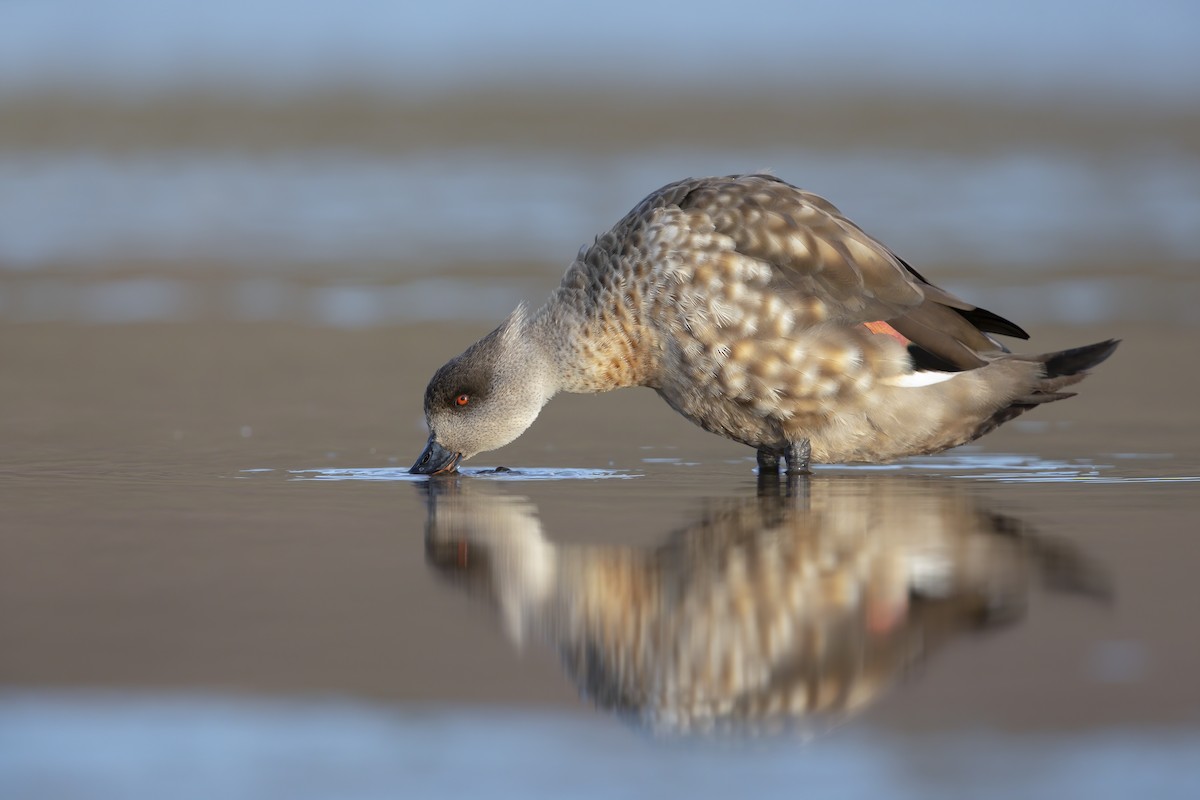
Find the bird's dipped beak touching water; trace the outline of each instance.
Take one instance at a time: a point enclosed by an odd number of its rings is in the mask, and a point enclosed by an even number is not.
[[[426,446],[414,464],[408,471],[412,474],[434,475],[456,471],[458,463],[462,458],[462,453],[449,450],[439,443],[431,433]]]
[[[413,474],[432,475],[454,472],[461,462],[479,453],[498,448],[514,440],[532,424],[547,401],[556,391],[548,361],[529,328],[523,308],[519,308],[501,326],[440,368],[428,384],[424,400],[425,417],[430,433],[426,446],[409,472]]]

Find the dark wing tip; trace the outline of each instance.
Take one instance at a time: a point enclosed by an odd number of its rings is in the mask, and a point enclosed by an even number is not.
[[[1013,322],[985,309],[977,307],[969,310],[955,309],[958,313],[975,327],[983,332],[992,333],[1028,340],[1030,336],[1025,330]]]

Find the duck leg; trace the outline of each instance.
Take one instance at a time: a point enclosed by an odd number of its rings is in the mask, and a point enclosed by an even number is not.
[[[808,439],[803,439],[798,442],[793,442],[788,445],[783,454],[786,464],[786,474],[790,476],[810,474],[811,445]],[[762,463],[762,451],[759,451],[760,467]]]
[[[773,450],[762,448],[757,449],[757,460],[759,476],[774,475],[778,473],[779,469],[779,453]]]

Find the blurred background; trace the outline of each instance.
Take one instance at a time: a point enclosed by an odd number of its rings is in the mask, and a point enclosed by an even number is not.
[[[426,319],[495,319],[521,298],[541,299],[574,252],[654,188],[680,177],[766,169],[824,196],[914,264],[988,306],[1020,310],[1021,321],[1093,322],[1108,319],[1195,322],[1200,304],[1196,267],[1200,243],[1200,11],[1193,2],[1016,2],[970,7],[945,2],[749,3],[615,1],[588,7],[554,3],[250,2],[163,3],[152,0],[8,0],[0,5],[0,319],[10,321],[141,322],[163,320],[286,320],[347,328]]]

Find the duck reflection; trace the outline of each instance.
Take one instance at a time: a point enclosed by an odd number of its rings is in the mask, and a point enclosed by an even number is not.
[[[815,730],[861,712],[919,660],[959,634],[993,628],[1022,618],[1033,585],[1100,598],[1107,596],[1104,574],[1066,544],[1038,536],[1014,519],[980,510],[964,490],[927,479],[813,477],[782,493],[767,483],[751,498],[713,503],[701,522],[673,533],[658,547],[560,544],[546,538],[530,501],[491,493],[477,482],[430,481],[426,552],[429,565],[468,591],[494,605],[512,642],[538,639],[560,652],[566,672],[593,703],[657,730],[673,732]]]

